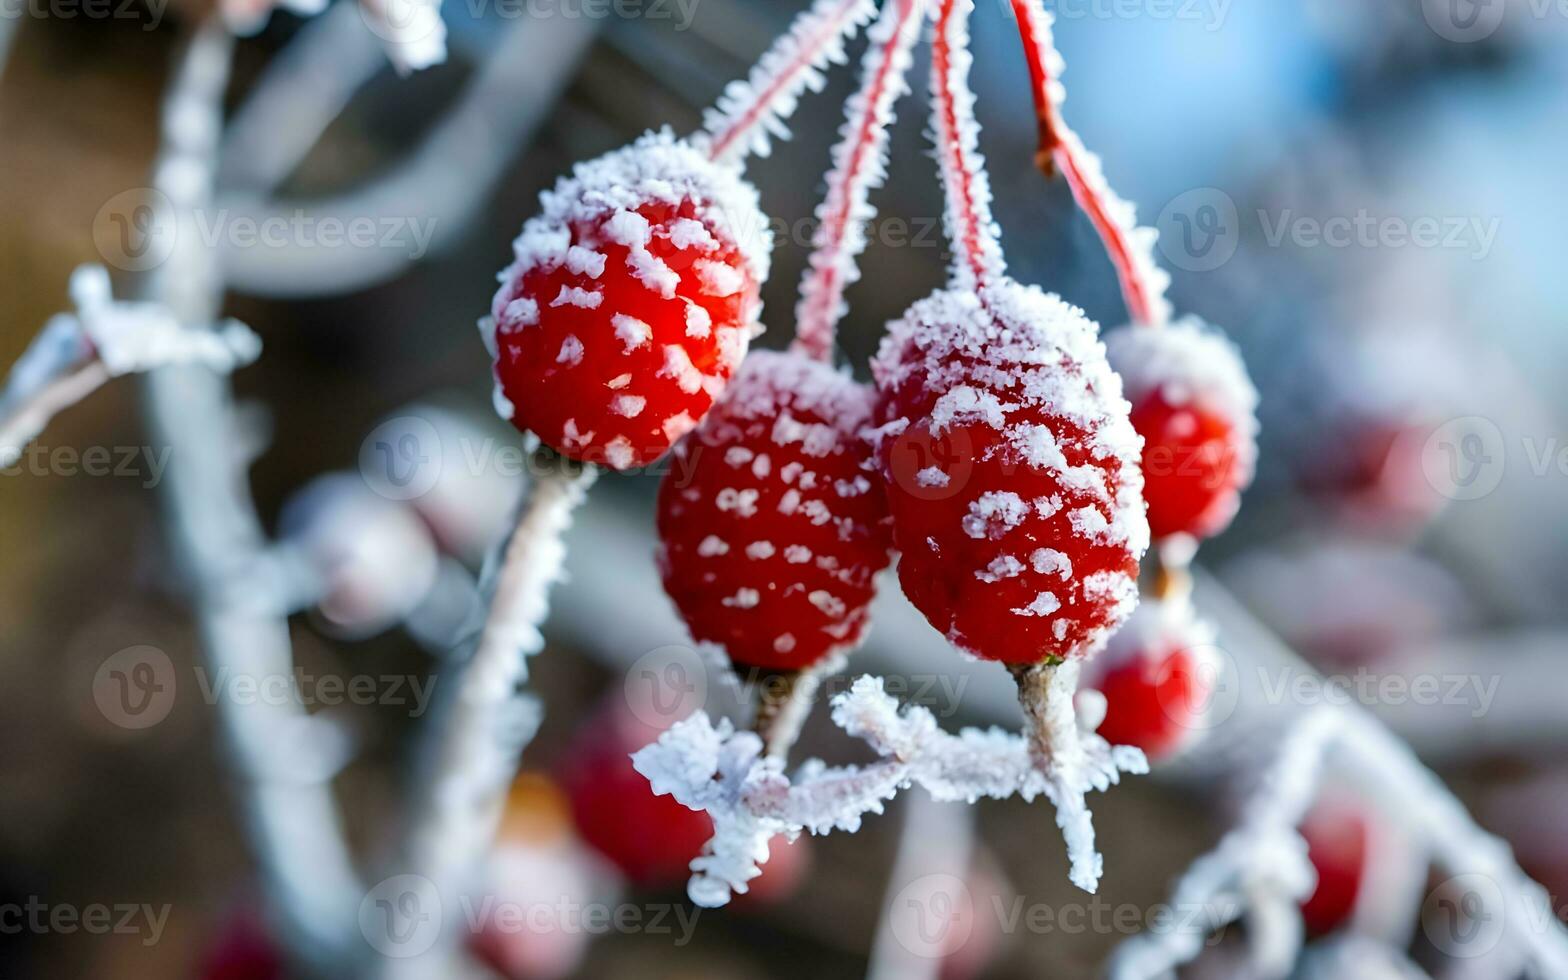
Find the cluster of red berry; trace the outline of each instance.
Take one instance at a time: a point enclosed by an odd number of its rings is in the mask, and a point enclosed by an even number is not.
[[[849,101],[797,315],[797,340],[789,352],[748,354],[771,250],[757,196],[740,169],[854,30],[874,13],[871,0],[817,0],[690,140],[659,132],[577,169],[543,197],[543,213],[526,223],[484,329],[495,363],[498,409],[561,455],[625,471],[675,450],[684,459],[660,489],[658,509],[662,578],[695,638],[721,647],[735,664],[787,673],[806,669],[855,644],[865,631],[876,577],[896,550],[904,594],[958,648],[984,659],[1044,670],[1097,653],[1137,606],[1140,562],[1150,542],[1211,535],[1228,523],[1252,468],[1252,391],[1232,346],[1194,319],[1171,325],[1147,239],[1059,115],[1058,61],[1039,0],[1014,0],[1034,79],[1047,166],[1059,168],[1109,244],[1136,320],[1106,347],[1080,309],[1007,277],[973,113],[967,24],[974,0],[887,0],[871,32],[860,91]],[[867,387],[832,365],[833,339],[872,211],[867,196],[886,174],[887,132],[926,15],[935,17],[931,80],[933,120],[954,256],[951,281],[889,326]],[[1150,701],[1126,676],[1104,689],[1124,706]],[[1157,747],[1114,720],[1119,737]]]

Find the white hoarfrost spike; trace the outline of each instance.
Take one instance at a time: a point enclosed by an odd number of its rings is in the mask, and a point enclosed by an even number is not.
[[[792,115],[805,88],[820,90],[825,83],[823,71],[829,63],[844,63],[846,42],[876,14],[876,0],[818,0],[796,18],[789,31],[777,40],[745,78],[729,83],[715,107],[706,112],[704,122],[706,137],[694,137],[694,143],[703,143],[717,162],[739,163],[749,154],[767,157],[771,149],[771,137],[788,138],[784,121]]]
[[[867,766],[830,767],[813,759],[789,777],[778,760],[762,757],[762,742],[753,732],[736,732],[727,720],[714,725],[701,711],[676,725],[633,756],[636,769],[649,779],[655,794],[669,794],[689,808],[706,811],[714,822],[714,838],[693,864],[689,893],[693,901],[705,907],[724,905],[733,893],[744,893],[766,857],[773,836],[858,830],[864,814],[879,812],[904,787],[918,783],[937,801],[973,803],[981,797],[1044,796],[1073,813],[1064,823],[1076,866],[1098,866],[1090,832],[1086,843],[1080,828],[1089,813],[1062,791],[1064,779],[1075,787],[1105,790],[1123,773],[1145,773],[1147,764],[1137,749],[1113,748],[1091,734],[1082,737],[1082,755],[1073,773],[1048,774],[1038,766],[1026,738],[997,730],[966,729],[955,735],[943,731],[930,711],[914,705],[900,710],[880,678],[864,676],[832,701],[832,719],[847,733],[868,743],[883,759]]]
[[[175,364],[199,364],[224,373],[253,362],[260,353],[260,339],[244,325],[230,319],[215,327],[188,327],[161,304],[114,300],[108,273],[101,265],[83,265],[72,273],[69,290],[77,312],[53,316],[14,366],[0,395],[0,466],[12,465],[24,446],[35,438],[58,412],[81,400],[110,378]]]
[[[1061,109],[1067,95],[1060,79],[1066,65],[1054,43],[1053,31],[1054,15],[1045,10],[1041,0],[1011,0],[1038,90],[1035,94],[1036,107],[1041,119],[1043,154],[1048,152],[1067,180],[1077,202],[1095,226],[1117,270],[1133,322],[1162,325],[1172,316],[1166,294],[1171,278],[1156,262],[1154,252],[1159,232],[1137,225],[1135,206],[1116,195],[1105,177],[1100,157],[1088,151],[1077,134],[1065,123]]]
[[[959,284],[975,289],[1004,275],[1005,263],[999,241],[999,230],[991,210],[992,195],[983,157],[978,150],[979,125],[974,114],[975,96],[968,82],[973,57],[969,49],[968,19],[974,8],[974,0],[942,0],[939,6],[931,80],[934,137],[946,196],[945,223],[955,252],[954,277]]]
[[[862,86],[848,103],[840,141],[835,147],[826,197],[816,212],[819,224],[814,237],[810,267],[803,278],[796,313],[798,343],[804,352],[820,359],[830,358],[835,327],[847,310],[844,291],[861,277],[856,260],[866,246],[866,228],[877,212],[869,202],[870,190],[882,186],[887,176],[888,134],[897,101],[909,91],[906,78],[927,0],[889,0],[869,35],[869,43],[862,69]]]

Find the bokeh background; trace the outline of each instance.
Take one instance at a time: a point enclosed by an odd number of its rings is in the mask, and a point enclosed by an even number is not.
[[[1067,116],[1147,223],[1158,223],[1177,306],[1224,326],[1242,349],[1262,395],[1260,472],[1235,526],[1203,551],[1208,589],[1325,672],[1351,678],[1433,675],[1493,692],[1420,703],[1374,685],[1361,699],[1409,742],[1556,895],[1568,886],[1564,582],[1568,580],[1568,330],[1560,230],[1568,226],[1568,11],[1526,0],[1480,2],[1462,30],[1446,2],[1060,0],[1058,40],[1069,65]],[[316,58],[292,110],[250,127],[250,142],[225,148],[221,199],[240,214],[270,174],[279,212],[367,214],[431,223],[433,247],[415,262],[406,237],[381,250],[235,247],[227,311],[257,329],[266,354],[234,379],[243,404],[235,451],[255,450],[252,490],[268,527],[283,533],[288,500],[324,473],[359,474],[367,435],[388,419],[432,421],[453,444],[519,444],[489,409],[489,368],[475,326],[538,192],[571,166],[661,124],[689,132],[727,80],[740,76],[796,10],[777,0],[692,0],[591,12],[448,0],[449,63],[400,79],[349,7],[312,22],[283,12],[241,45],[230,100],[237,109],[303,48]],[[44,434],[39,465],[0,479],[0,902],[167,908],[159,931],[2,930],[0,976],[101,978],[267,976],[268,945],[254,877],[198,677],[200,654],[161,539],[154,443],[141,422],[136,380],[120,380],[64,415]],[[703,916],[688,945],[640,929],[542,940],[517,954],[536,977],[865,977],[906,822],[976,841],[965,870],[982,912],[940,975],[1092,977],[1124,927],[1009,928],[996,909],[1078,906],[1049,815],[1015,800],[937,817],[904,800],[857,833],[807,841],[798,877],[767,898]],[[0,365],[9,365],[66,297],[69,271],[103,255],[104,207],[148,182],[163,82],[196,0],[163,9],[132,2],[97,17],[61,4],[0,6]],[[574,772],[616,778],[602,739],[626,727],[626,671],[645,654],[684,639],[652,572],[651,475],[602,479],[572,541],[571,569],[534,672],[547,717],[527,755],[507,834],[561,861],[513,873],[647,909],[681,902],[679,881],[631,882],[583,841],[595,833],[568,805]],[[1109,328],[1125,318],[1110,265],[1067,192],[1032,169],[1034,129],[1023,62],[1004,3],[982,2],[975,21],[975,83],[1006,247],[1016,276],[1061,293]],[[885,322],[940,282],[946,258],[918,83],[893,136],[892,172],[842,337],[843,359],[861,376]],[[1107,865],[1103,902],[1143,910],[1162,900],[1168,881],[1220,834],[1230,813],[1223,781],[1177,769],[1119,787],[1096,804]],[[798,111],[791,139],[750,169],[780,230],[760,345],[783,346],[830,148],[855,72],[842,70]],[[326,705],[357,741],[337,790],[358,846],[372,854],[388,834],[418,709],[382,693],[368,703]],[[296,655],[311,677],[373,678],[378,690],[428,675],[448,607],[415,625],[348,630],[319,608],[292,617]],[[891,675],[938,669],[973,680],[948,706],[948,723],[1013,723],[998,677],[941,653],[940,641],[893,598],[864,663]],[[180,677],[179,695],[158,725],[126,728],[102,709],[93,687],[106,658],[137,645],[165,652]],[[470,524],[447,560],[472,571],[518,480],[485,467],[447,478]],[[60,453],[97,446],[141,455],[135,474],[88,476]],[[279,174],[267,154],[295,140],[342,90],[346,100],[313,148]],[[808,727],[802,753],[850,758],[820,711]],[[1440,972],[1441,955],[1421,948],[1418,904],[1407,911],[1413,946]],[[1365,816],[1397,837],[1398,812]]]

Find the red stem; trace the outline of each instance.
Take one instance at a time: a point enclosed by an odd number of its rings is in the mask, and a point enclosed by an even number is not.
[[[838,165],[828,178],[829,190],[819,215],[821,220],[809,266],[801,285],[801,298],[797,308],[797,351],[819,360],[831,361],[836,328],[842,315],[843,296],[853,273],[853,263],[865,242],[851,243],[848,236],[861,206],[865,203],[876,174],[875,161],[886,152],[887,128],[907,70],[908,52],[915,42],[918,19],[925,7],[925,0],[891,0],[883,15],[889,34],[879,46],[874,45],[866,50],[863,84],[851,106],[847,135],[833,152]]]
[[[864,5],[867,0],[841,0],[831,16],[802,43],[796,57],[782,70],[777,73],[741,116],[724,129],[711,135],[710,156],[716,160],[724,159],[736,150],[736,141],[748,136],[773,109],[774,103],[818,61],[824,48],[848,32],[856,10]]]
[[[1036,0],[1010,0],[1028,64],[1039,130],[1039,147],[1036,157],[1037,166],[1050,178],[1058,167],[1066,178],[1075,199],[1095,227],[1116,270],[1132,322],[1160,326],[1166,317],[1163,303],[1156,300],[1161,291],[1146,280],[1125,227],[1112,216],[1110,202],[1103,197],[1101,189],[1087,177],[1083,160],[1084,147],[1062,118],[1056,99],[1052,99],[1050,62],[1057,57],[1046,15]]]
[[[955,56],[967,50],[967,22],[974,5],[973,0],[941,0],[932,55],[932,83],[933,113],[944,184],[948,200],[950,225],[949,232],[960,255],[958,272],[965,273],[978,292],[1005,271],[990,209],[989,189],[979,186],[982,171],[974,150],[963,134],[974,134],[979,129],[967,97],[972,98],[967,87],[967,69],[961,78],[953,71]]]

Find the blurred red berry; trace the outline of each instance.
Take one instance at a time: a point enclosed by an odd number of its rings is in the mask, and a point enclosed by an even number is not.
[[[579,166],[542,197],[543,213],[527,222],[514,245],[516,260],[504,273],[483,330],[495,363],[498,409],[518,427],[569,457],[622,470],[654,461],[703,418],[743,358],[760,308],[758,289],[767,276],[770,243],[755,191],[733,167],[720,166],[666,132],[647,135],[634,144]]]
[[[281,980],[284,976],[284,962],[278,947],[272,938],[259,912],[247,907],[236,911],[220,929],[217,939],[202,959],[196,974],[201,980]]]
[[[1109,361],[1121,376],[1132,405],[1132,424],[1145,441],[1141,458],[1151,534],[1156,540],[1180,533],[1203,539],[1218,534],[1231,522],[1239,506],[1240,494],[1252,479],[1256,455],[1256,394],[1236,349],[1219,332],[1193,317],[1162,327],[1128,327],[1107,337]]]
[[[712,835],[712,822],[705,813],[689,809],[667,795],[655,796],[646,778],[635,770],[629,755],[655,739],[659,730],[636,719],[622,702],[616,700],[589,718],[575,734],[561,761],[559,781],[569,800],[573,820],[582,839],[640,887],[666,887],[685,881],[689,865]]]
[[[1210,630],[1192,619],[1186,604],[1146,601],[1109,643],[1106,653],[1095,663],[1096,673],[1084,683],[1101,692],[1106,701],[1105,716],[1097,732],[1112,744],[1138,747],[1153,761],[1168,758],[1189,744],[1204,729],[1204,708],[1213,690],[1217,672]]]
[[[1138,563],[1148,543],[1134,433],[1118,379],[1109,369],[1094,325],[1077,309],[1035,288],[1003,280],[978,294],[960,290],[938,291],[891,324],[873,366],[878,386],[881,454],[904,592],[955,646],[986,659],[1018,664],[1091,655],[1136,607]]]
[[[1349,923],[1355,911],[1362,888],[1368,860],[1370,830],[1367,817],[1359,807],[1337,802],[1316,805],[1303,822],[1300,831],[1308,845],[1308,857],[1319,877],[1314,891],[1302,905],[1303,922],[1310,936],[1320,936],[1334,931]]]
[[[773,670],[803,669],[836,650],[854,646],[866,628],[876,573],[888,565],[890,540],[885,500],[860,432],[871,418],[871,392],[831,366],[794,353],[757,352],[747,360],[728,392],[696,433],[679,447],[677,459],[660,487],[658,515],[663,582],[696,640],[719,645],[736,663]]]

